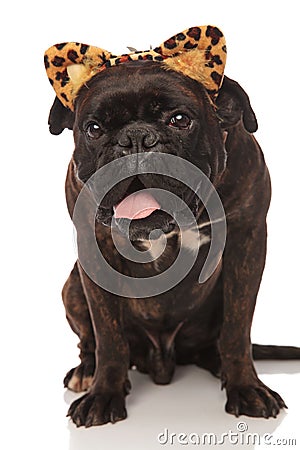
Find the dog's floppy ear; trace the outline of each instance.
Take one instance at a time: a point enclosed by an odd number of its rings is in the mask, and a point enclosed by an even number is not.
[[[255,114],[251,106],[250,101],[248,96],[241,86],[235,81],[224,75],[223,83],[216,100],[217,112],[221,120],[221,127],[225,130],[233,126],[241,119],[245,128],[249,133],[253,133],[257,130],[258,126]]]
[[[53,105],[50,110],[49,118],[48,121],[50,134],[57,135],[61,134],[64,129],[67,128],[71,130],[73,129],[74,119],[74,114],[69,108],[64,106],[58,98],[56,95]]]

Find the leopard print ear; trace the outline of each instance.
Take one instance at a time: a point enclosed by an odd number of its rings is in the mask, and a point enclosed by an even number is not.
[[[209,25],[190,28],[172,37],[155,49],[142,52],[135,52],[119,56],[113,55],[109,52],[99,48],[73,42],[54,45],[45,52],[45,66],[49,80],[62,104],[73,111],[75,98],[81,86],[96,74],[106,68],[132,61],[141,60],[151,60],[162,64],[164,68],[179,72],[196,80],[204,85],[212,99],[217,96],[223,80],[226,57],[226,48],[225,39],[222,33],[218,28]]]
[[[226,61],[226,43],[222,32],[215,26],[208,25],[190,28],[172,37],[166,41],[159,47],[155,48],[154,51],[166,57],[163,64],[168,68],[182,73],[200,82],[204,85],[211,97],[216,97],[221,86],[224,74],[224,70]]]
[[[73,103],[77,93],[81,86],[95,74],[99,71],[99,69],[113,56],[109,51],[79,43],[70,42],[55,45],[49,48],[45,53],[44,62],[48,78],[62,104],[73,111],[74,107]]]

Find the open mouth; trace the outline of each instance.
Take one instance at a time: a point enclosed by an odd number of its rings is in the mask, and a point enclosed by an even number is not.
[[[160,209],[160,204],[149,192],[143,183],[135,176],[130,182],[122,196],[119,195],[120,186],[113,189],[118,192],[113,194],[109,192],[107,197],[104,202],[102,202],[98,209],[97,220],[107,225],[107,220],[110,216],[116,218],[114,219],[127,218],[131,220],[136,220],[147,217],[156,210]],[[112,205],[113,206],[107,206],[107,204]]]
[[[155,211],[160,210],[161,207],[159,203],[155,198],[143,185],[138,179],[134,179],[126,193],[124,198],[117,204],[113,207],[114,215],[115,219],[126,218],[132,220],[136,220],[145,218],[151,215]]]
[[[113,206],[100,205],[97,212],[96,221],[108,226],[115,227],[123,234],[129,233],[130,240],[141,239],[147,239],[150,233],[155,229],[157,237],[163,233],[167,234],[174,230],[177,220],[182,213],[175,204],[170,206],[170,201],[167,208],[164,199],[164,195],[160,196],[160,189],[150,188],[145,186],[138,176],[134,176],[130,181],[123,195],[119,196],[120,190],[117,188],[118,198],[116,198],[116,194],[111,193],[110,199],[106,202]]]

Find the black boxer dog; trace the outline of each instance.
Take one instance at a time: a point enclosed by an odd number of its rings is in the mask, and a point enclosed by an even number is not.
[[[227,394],[226,411],[237,416],[276,417],[285,404],[281,397],[258,379],[252,358],[299,358],[300,350],[295,348],[251,345],[250,336],[251,323],[266,256],[266,219],[271,192],[269,175],[262,152],[252,133],[256,131],[257,123],[247,95],[235,81],[225,77],[215,104],[209,101],[205,88],[198,82],[180,73],[164,69],[154,61],[136,61],[109,68],[97,74],[82,86],[76,98],[74,112],[68,109],[56,98],[49,116],[50,132],[57,135],[65,128],[74,129],[75,150],[69,166],[66,182],[67,205],[72,218],[77,198],[84,185],[97,170],[125,155],[152,152],[172,154],[191,162],[205,173],[219,194],[226,214],[227,232],[225,249],[212,275],[203,283],[198,283],[198,276],[208,251],[211,234],[211,224],[203,207],[180,181],[152,174],[134,176],[119,183],[110,190],[99,206],[95,226],[98,245],[110,266],[131,277],[151,277],[166,270],[174,262],[181,244],[181,234],[171,215],[150,204],[152,213],[131,222],[128,236],[137,250],[148,248],[150,231],[160,229],[168,241],[163,253],[152,262],[142,263],[131,261],[118,253],[112,240],[112,219],[124,199],[144,188],[160,188],[180,195],[194,213],[202,238],[195,263],[186,277],[171,289],[156,296],[144,298],[126,298],[109,292],[96,284],[77,261],[63,289],[63,299],[69,324],[80,340],[80,364],[65,375],[64,386],[76,392],[88,392],[71,404],[68,414],[77,426],[92,426],[126,419],[125,398],[130,389],[128,370],[134,366],[140,371],[149,374],[156,384],[170,383],[176,364],[195,364],[220,377]],[[115,231],[121,242],[123,230],[121,225],[122,211],[120,207]],[[188,245],[182,251],[194,252]]]

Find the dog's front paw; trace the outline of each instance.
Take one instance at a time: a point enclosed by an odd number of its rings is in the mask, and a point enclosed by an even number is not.
[[[67,416],[71,417],[71,418],[77,427],[83,426],[88,427],[105,424],[109,422],[113,423],[125,419],[127,416],[125,405],[125,395],[122,393],[88,393],[73,402],[70,407]]]
[[[255,417],[262,417],[267,418],[271,417],[275,418],[279,413],[281,408],[287,408],[283,400],[278,393],[276,393],[260,382],[257,385],[239,386],[232,387],[226,391],[228,399],[225,408],[227,412],[236,416],[245,415]]]

